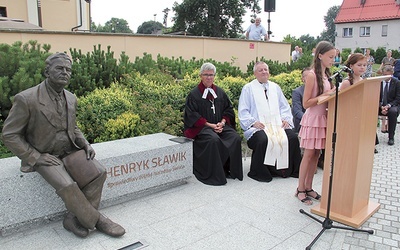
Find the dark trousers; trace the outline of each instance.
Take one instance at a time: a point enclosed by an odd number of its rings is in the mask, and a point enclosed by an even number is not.
[[[284,170],[277,170],[275,166],[264,165],[264,161],[266,149],[268,144],[268,138],[264,131],[258,131],[252,135],[252,137],[248,140],[248,144],[249,148],[253,150],[249,173],[248,174],[249,177],[262,182],[268,182],[272,180],[273,176],[290,177],[298,177],[299,172],[299,168],[301,160],[301,155],[299,146],[299,142],[297,134],[291,129],[285,129],[286,134],[288,139],[289,147],[289,168]]]
[[[399,110],[398,106],[393,106],[387,111],[389,112],[385,115],[382,114],[380,109],[379,111],[379,115],[388,116],[388,133],[389,139],[394,139],[395,131],[396,130],[397,118],[399,114]]]

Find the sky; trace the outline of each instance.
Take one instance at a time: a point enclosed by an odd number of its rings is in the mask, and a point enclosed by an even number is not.
[[[272,33],[271,41],[281,41],[285,36],[289,34],[298,38],[302,35],[308,35],[316,37],[325,29],[324,17],[330,7],[342,4],[343,0],[276,0],[276,11],[270,13],[270,30]],[[163,23],[164,14],[162,11],[167,7],[172,10],[168,14],[167,26],[172,26],[171,18],[175,15],[172,9],[174,2],[181,4],[184,0],[95,0],[91,2],[91,16],[94,23],[103,25],[113,17],[125,19],[128,23],[131,30],[136,33],[138,27],[144,22],[153,20]],[[261,24],[268,30],[268,13],[263,11],[258,15],[262,20]],[[245,31],[250,24],[250,13],[243,17],[244,22],[242,27]],[[264,0],[260,0],[259,3],[264,10]]]

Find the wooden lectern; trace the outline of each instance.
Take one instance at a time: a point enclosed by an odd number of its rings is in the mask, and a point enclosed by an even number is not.
[[[358,228],[379,209],[380,204],[369,200],[374,156],[374,149],[376,134],[377,121],[379,104],[380,82],[384,79],[389,78],[386,76],[379,76],[365,79],[339,92],[337,111],[335,156],[331,198],[330,219],[353,227]],[[320,204],[310,209],[312,213],[322,216],[326,216],[327,210],[329,185],[331,168],[332,150],[332,136],[334,124],[335,95],[319,100],[319,104],[328,102],[327,127],[324,167],[322,190],[322,199]]]

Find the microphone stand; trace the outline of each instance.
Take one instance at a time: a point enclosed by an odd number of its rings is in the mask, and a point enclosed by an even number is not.
[[[328,191],[328,197],[327,210],[326,215],[324,221],[317,218],[306,212],[302,208],[298,211],[303,214],[318,222],[322,225],[322,229],[319,233],[314,239],[306,248],[306,250],[310,249],[317,241],[320,237],[326,230],[334,228],[354,231],[361,232],[365,232],[373,235],[374,231],[372,230],[365,230],[354,228],[338,226],[333,225],[333,221],[330,218],[330,211],[332,192],[332,185],[334,169],[335,150],[336,146],[336,141],[337,133],[336,135],[337,117],[338,98],[339,88],[339,84],[342,80],[341,72],[347,68],[343,68],[333,74],[329,79],[328,79],[330,83],[334,77],[335,79],[335,84],[336,88],[335,92],[336,96],[335,97],[334,120],[334,125],[332,135],[332,144],[331,159],[330,166],[331,164],[330,173]]]

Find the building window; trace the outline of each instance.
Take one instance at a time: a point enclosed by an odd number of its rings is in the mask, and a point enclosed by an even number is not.
[[[343,28],[343,37],[352,37],[353,33],[353,28]]]
[[[370,36],[370,27],[360,27],[360,36]]]
[[[388,25],[382,25],[382,37],[386,37],[387,35],[388,29]]]
[[[7,14],[6,7],[0,6],[0,17],[7,17]]]

